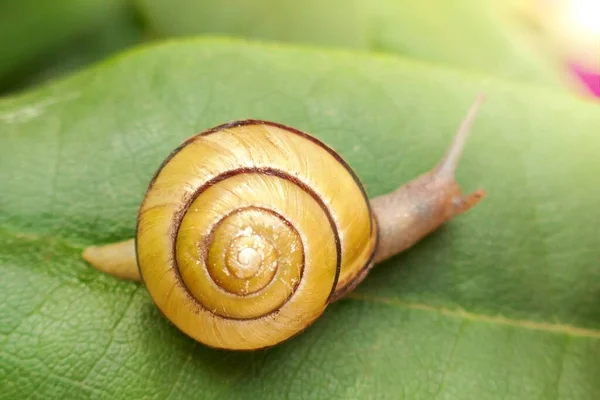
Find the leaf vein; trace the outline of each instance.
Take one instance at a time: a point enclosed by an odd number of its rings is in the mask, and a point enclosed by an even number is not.
[[[359,293],[351,293],[345,298],[354,301],[362,301],[389,305],[394,307],[435,313],[450,317],[463,319],[493,324],[546,332],[574,336],[585,337],[595,339],[600,339],[600,330],[574,326],[566,324],[542,322],[527,320],[511,319],[507,317],[499,315],[496,316],[473,313],[460,308],[453,309],[429,305],[424,303],[415,303],[407,302],[397,298],[390,298]]]
[[[185,361],[181,366],[176,378],[173,382],[173,384],[167,393],[167,394],[164,399],[169,399],[174,392],[175,394],[175,390],[181,381],[184,374],[185,369],[190,362],[194,354],[194,350],[195,350],[197,346],[197,342],[194,342],[188,353],[188,355]]]
[[[108,353],[114,341],[115,332],[120,324],[123,320],[130,308],[133,303],[133,299],[135,295],[139,290],[139,286],[132,291],[127,301],[127,304],[123,311],[117,318],[110,330],[110,338],[104,349],[102,353],[92,365],[88,371],[85,377],[82,381],[83,382],[87,381],[96,367],[105,357]]]
[[[469,320],[463,319],[457,333],[454,341],[450,350],[446,364],[440,381],[437,389],[435,393],[434,398],[435,399],[439,398],[440,394],[442,391],[447,378],[449,369],[455,354],[458,343],[464,332],[464,330]]]

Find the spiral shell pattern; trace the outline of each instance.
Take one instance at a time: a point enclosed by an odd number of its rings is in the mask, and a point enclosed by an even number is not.
[[[289,338],[309,326],[323,311],[333,296],[347,285],[369,265],[376,246],[376,227],[365,192],[350,168],[335,152],[313,137],[288,127],[264,121],[248,120],[220,126],[191,138],[171,154],[155,174],[140,208],[136,238],[136,249],[141,275],[152,298],[163,313],[183,332],[208,346],[231,349],[254,349],[272,346]]]

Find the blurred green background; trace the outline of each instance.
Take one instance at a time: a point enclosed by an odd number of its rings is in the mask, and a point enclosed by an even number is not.
[[[267,0],[56,0],[5,0],[0,6],[0,96],[59,77],[139,44],[167,38],[194,35],[230,36],[325,47],[334,47],[365,51],[396,53],[408,57],[527,83],[560,88],[570,85],[559,59],[539,45],[532,33],[535,27],[520,12],[523,1],[435,0],[412,1],[408,0],[329,0],[283,1]]]

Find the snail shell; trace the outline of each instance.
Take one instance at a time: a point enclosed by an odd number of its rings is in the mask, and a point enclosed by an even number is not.
[[[178,328],[195,339],[212,347],[235,349],[252,349],[270,346],[285,340],[306,328],[322,314],[331,299],[372,263],[377,243],[377,229],[367,196],[356,175],[337,153],[315,138],[292,128],[266,121],[249,120],[219,126],[189,139],[166,159],[151,181],[139,212],[136,239],[137,259],[142,279],[157,306]]]

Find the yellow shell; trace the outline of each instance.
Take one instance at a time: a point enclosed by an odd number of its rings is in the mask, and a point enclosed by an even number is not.
[[[220,126],[193,137],[173,152],[155,174],[139,211],[136,239],[136,251],[141,275],[153,300],[170,321],[189,336],[209,346],[230,349],[256,349],[272,346],[293,336],[306,328],[320,316],[332,298],[348,289],[359,275],[371,264],[376,245],[377,229],[366,194],[353,171],[336,153],[314,137],[291,128],[265,121],[247,120]]]

